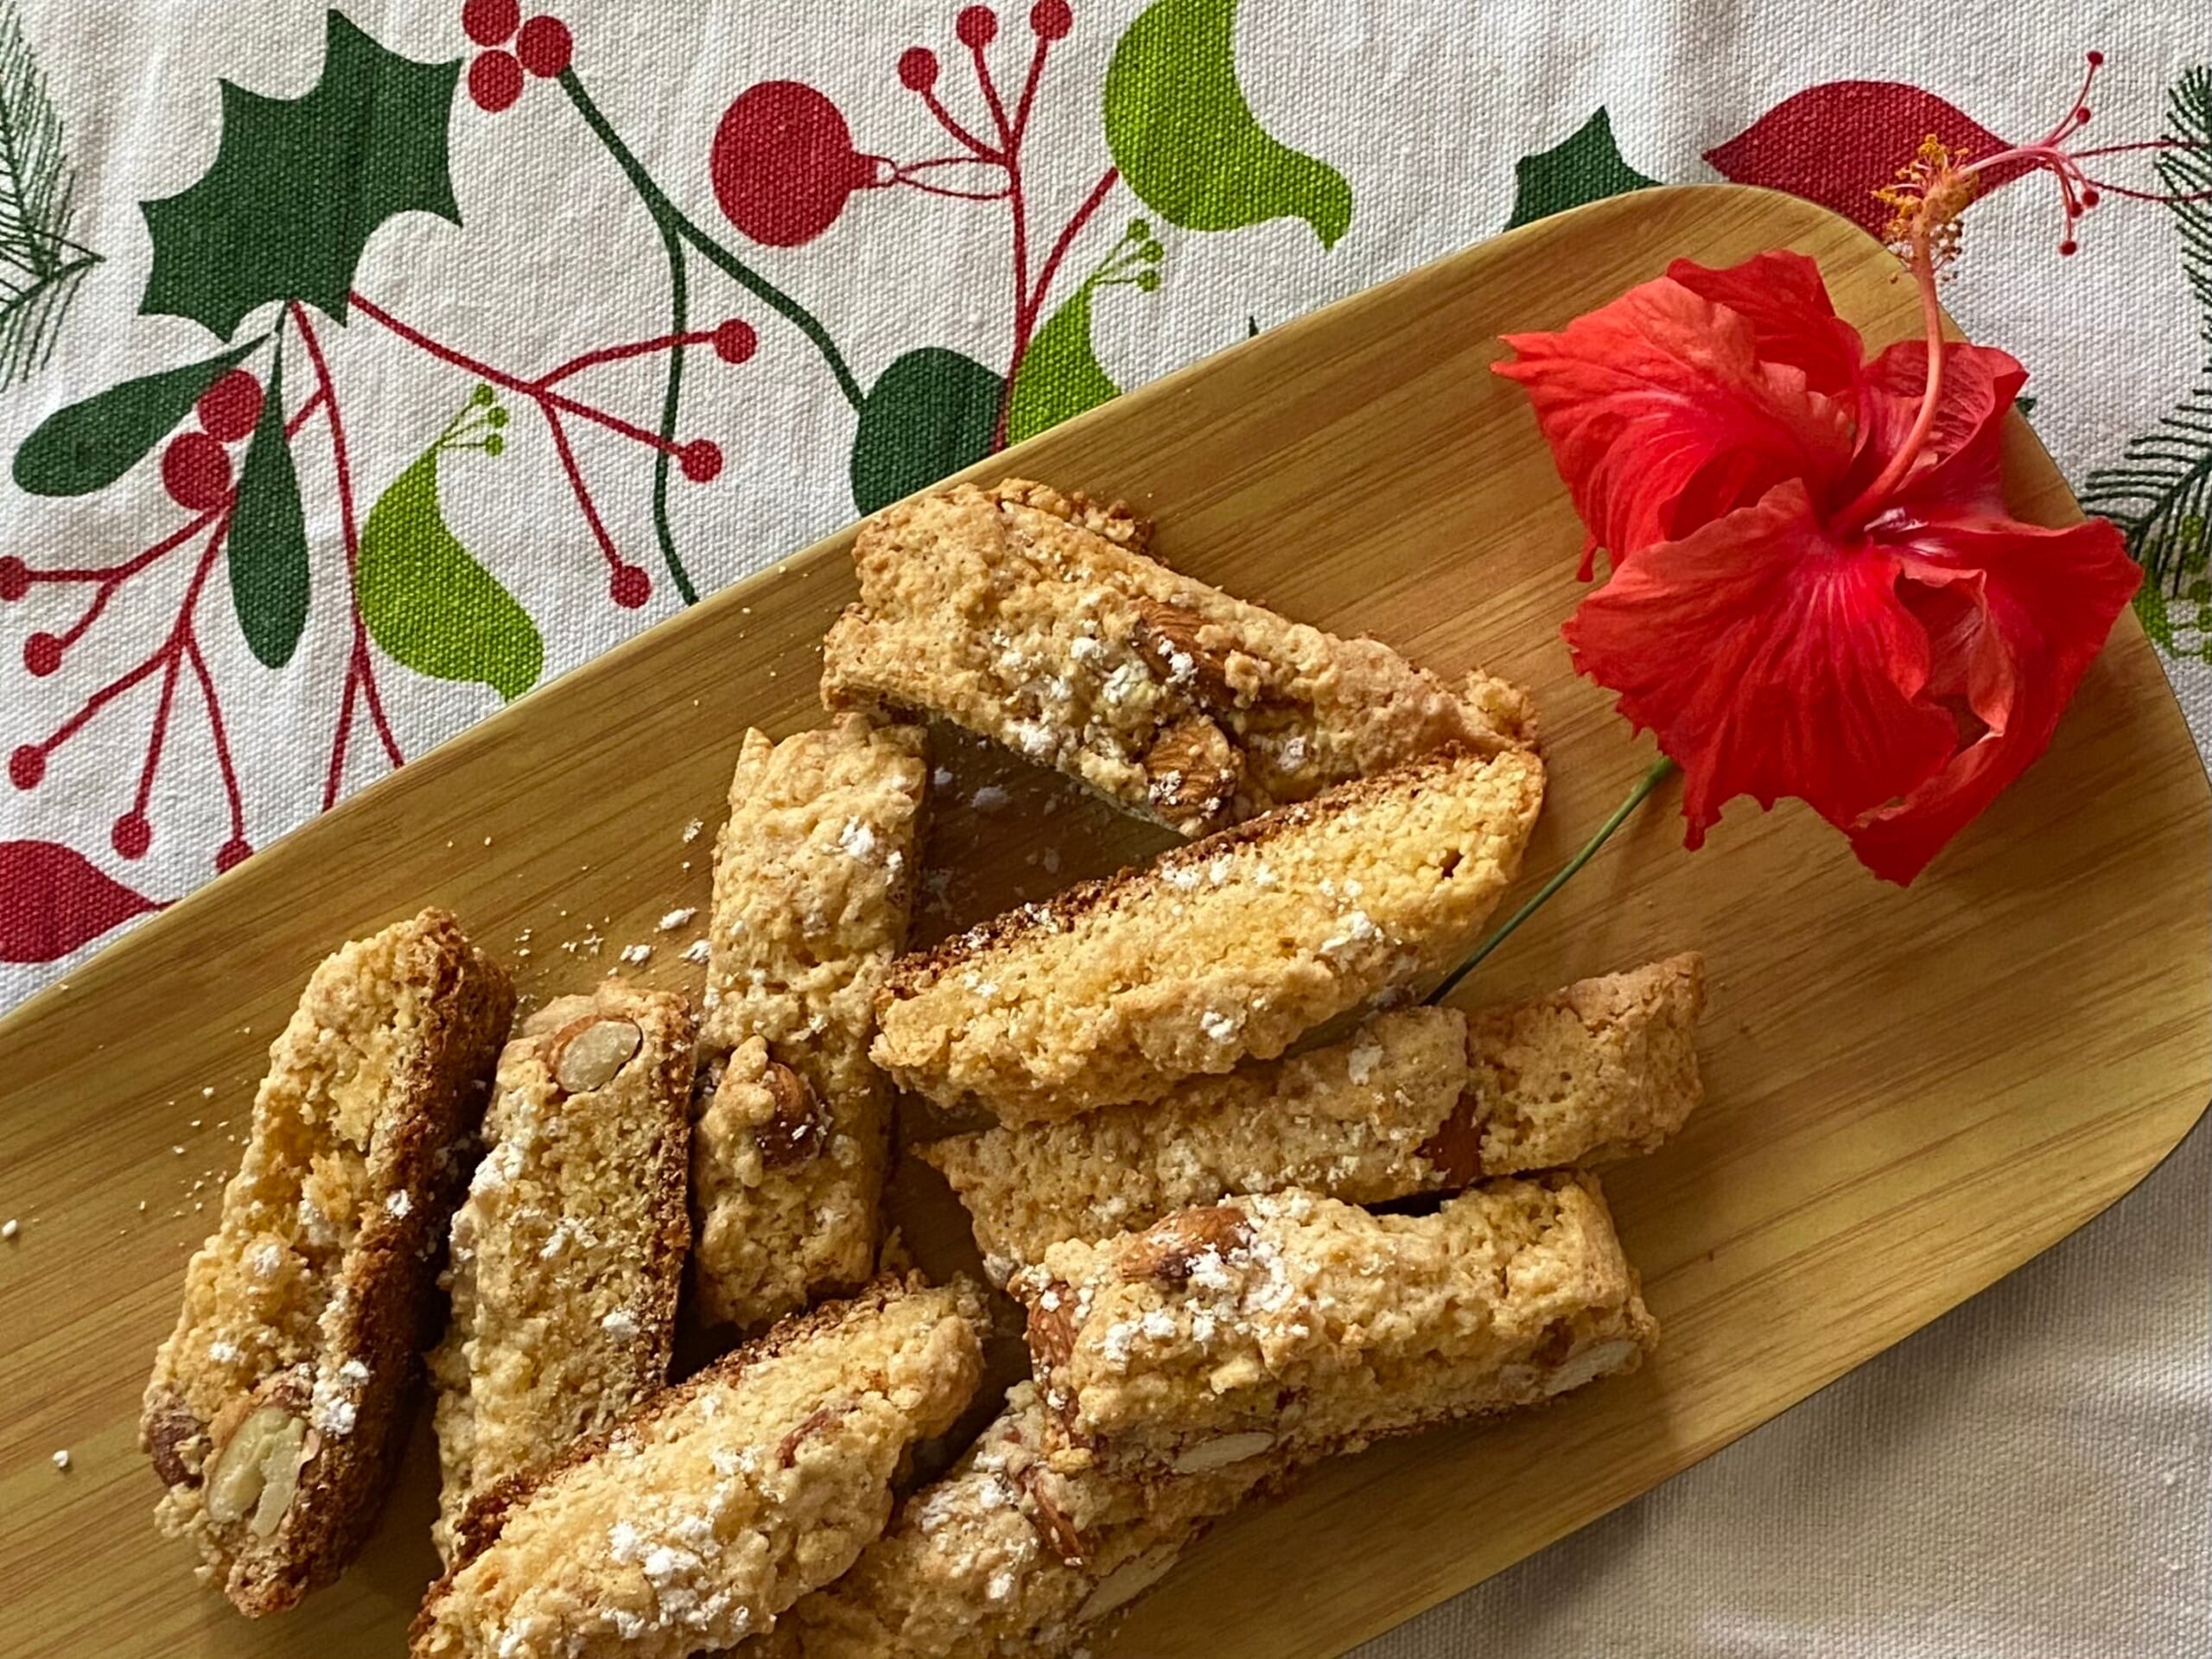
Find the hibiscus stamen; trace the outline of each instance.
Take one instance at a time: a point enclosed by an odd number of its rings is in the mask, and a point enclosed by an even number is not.
[[[1999,168],[2008,177],[2023,171],[2047,173],[2058,185],[2063,219],[2058,251],[2069,257],[2079,250],[2075,223],[2107,195],[2138,200],[2167,203],[2212,200],[2212,191],[2175,193],[2145,190],[2091,175],[2083,164],[2088,160],[2146,151],[2202,150],[2202,146],[2185,140],[2170,138],[2071,149],[2068,144],[2094,118],[2088,97],[2105,60],[2101,51],[2086,54],[2087,69],[2080,88],[2065,115],[2045,136],[2031,143],[2013,146],[1968,162],[1961,157],[1955,163],[1957,171],[1969,179],[1995,182]]]

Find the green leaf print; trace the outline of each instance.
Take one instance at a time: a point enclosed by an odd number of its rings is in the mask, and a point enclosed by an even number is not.
[[[539,630],[524,608],[455,538],[443,519],[439,500],[438,457],[449,445],[443,436],[386,488],[362,529],[356,582],[363,618],[377,645],[401,664],[435,678],[484,683],[511,701],[531,688],[543,669],[543,646]]]
[[[872,513],[982,459],[991,453],[1006,384],[1001,376],[963,353],[941,347],[925,347],[902,354],[884,371],[861,405],[849,472],[855,502],[861,513]]]
[[[1144,219],[1132,220],[1114,248],[1037,334],[1020,359],[1008,412],[1007,437],[1016,443],[1113,398],[1120,390],[1098,361],[1093,341],[1094,308],[1100,292],[1116,287],[1134,288],[1148,294],[1159,290],[1165,250]]]
[[[1147,207],[1176,226],[1199,231],[1228,231],[1283,217],[1305,219],[1325,247],[1332,247],[1350,227],[1354,194],[1346,179],[1329,164],[1284,145],[1262,129],[1243,93],[1234,64],[1234,28],[1239,0],[1154,0],[1123,35],[1110,63],[1104,90],[1105,127],[1113,162]]]
[[[267,302],[302,299],[343,322],[353,276],[368,239],[394,214],[417,210],[461,223],[448,169],[448,129],[461,60],[424,64],[392,54],[334,10],[327,15],[325,67],[316,87],[297,99],[274,99],[221,82],[221,134],[216,158],[202,177],[180,194],[142,204],[154,251],[142,311],[193,318],[227,340],[250,312]]]
[[[124,382],[48,416],[22,442],[13,459],[13,476],[17,486],[28,493],[49,497],[81,495],[102,489],[118,480],[190,414],[200,396],[261,342],[251,340],[214,358]]]
[[[1601,106],[1573,136],[1550,149],[1522,157],[1516,164],[1516,192],[1513,213],[1505,228],[1515,228],[1569,208],[1656,185],[1656,181],[1628,166],[1618,149],[1606,109]]]
[[[285,430],[280,360],[274,370],[241,469],[228,545],[227,562],[233,606],[244,636],[257,658],[270,669],[286,665],[296,649],[308,615],[310,588],[308,543],[296,468]]]

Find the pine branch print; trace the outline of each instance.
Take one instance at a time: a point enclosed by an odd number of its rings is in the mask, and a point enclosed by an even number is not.
[[[2145,628],[2164,651],[2212,658],[2212,585],[2207,582],[2206,524],[2212,504],[2212,68],[2200,67],[2186,71],[2170,90],[2167,135],[2177,146],[2160,152],[2158,166],[2181,242],[2183,272],[2204,313],[2201,337],[2208,355],[2194,389],[2154,429],[2131,440],[2120,461],[2092,473],[2080,495],[2084,509],[2107,516],[2120,527],[2147,577],[2136,602]],[[2176,639],[2182,628],[2194,637],[2189,644]]]
[[[102,257],[70,238],[74,177],[62,126],[12,0],[0,0],[0,388],[17,384],[43,365],[50,355],[63,317],[82,277]]]

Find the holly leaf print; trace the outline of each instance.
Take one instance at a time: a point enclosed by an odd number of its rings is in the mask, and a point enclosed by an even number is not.
[[[1151,209],[1175,225],[1197,231],[1229,231],[1284,217],[1303,218],[1326,248],[1334,246],[1348,229],[1354,208],[1352,187],[1335,168],[1283,144],[1264,130],[1244,97],[1234,64],[1234,28],[1239,0],[1154,0],[1122,37],[1109,67],[1104,90],[1105,127],[1112,158],[1126,181]]]
[[[199,181],[177,195],[142,203],[154,251],[142,311],[189,317],[228,340],[249,313],[268,302],[301,299],[343,323],[353,279],[367,241],[389,218],[416,210],[461,223],[448,169],[448,127],[461,61],[424,64],[392,54],[334,10],[328,14],[325,65],[317,86],[297,99],[274,99],[221,82],[221,137],[214,162]]]
[[[362,529],[355,584],[364,620],[377,645],[402,664],[438,679],[486,683],[510,701],[531,689],[543,671],[543,636],[525,610],[460,543],[443,520],[438,496],[438,458],[444,446],[442,438],[405,470],[383,493]]]
[[[45,841],[21,840],[0,842],[0,962],[23,963],[53,962],[127,921],[161,907],[155,902],[111,879],[72,848]]]
[[[189,415],[203,393],[260,343],[257,339],[204,361],[131,379],[50,414],[21,444],[12,462],[15,482],[28,493],[52,497],[83,495],[102,489],[122,477]]]
[[[903,353],[885,370],[861,404],[851,457],[850,475],[855,501],[861,514],[872,513],[983,459],[992,452],[1005,385],[1002,377],[974,359],[948,348],[925,347]]]
[[[309,601],[309,550],[296,473],[285,431],[281,358],[275,366],[240,472],[228,545],[227,562],[234,611],[250,648],[264,667],[281,668],[290,660],[304,628]]]
[[[1625,193],[1652,187],[1657,182],[1630,168],[1619,153],[1606,109],[1602,106],[1573,136],[1549,149],[1522,157],[1516,164],[1516,191],[1513,212],[1504,228],[1513,229],[1562,211]]]

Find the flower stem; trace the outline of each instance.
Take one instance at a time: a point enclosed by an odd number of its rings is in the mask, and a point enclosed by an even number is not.
[[[669,266],[672,334],[680,342],[669,353],[660,429],[663,439],[672,445],[681,408],[685,350],[681,343],[688,333],[689,312],[688,269],[683,243],[672,226],[663,222],[661,228]],[[664,446],[657,454],[651,498],[655,533],[665,565],[684,605],[696,603],[697,591],[677,551],[668,503],[672,448]]]
[[[1582,868],[1658,787],[1679,771],[1676,762],[1664,755],[1649,768],[1620,804],[1568,861],[1501,925],[1469,957],[1452,971],[1427,1000],[1429,1004],[1439,1003]]]

